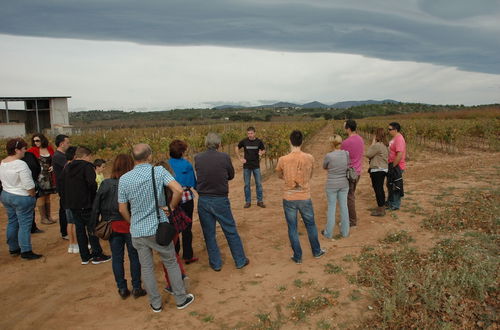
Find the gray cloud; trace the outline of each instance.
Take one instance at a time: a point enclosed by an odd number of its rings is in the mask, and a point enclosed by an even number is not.
[[[301,0],[289,1],[269,0],[265,1],[251,0],[242,1],[226,0],[199,1],[187,0],[152,0],[144,1],[122,0],[94,0],[80,1],[58,0],[35,0],[7,1],[2,2],[2,19],[0,23],[0,33],[4,34],[79,39],[128,41],[144,44],[175,45],[208,45],[305,52],[331,52],[356,54],[390,60],[423,62],[457,67],[461,70],[500,74],[500,6],[497,0],[421,0],[404,4],[400,1],[351,1]]]

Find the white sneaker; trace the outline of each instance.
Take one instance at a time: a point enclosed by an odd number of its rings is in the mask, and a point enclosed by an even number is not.
[[[68,253],[71,253],[69,254],[73,253],[73,244],[70,244],[68,248]]]
[[[73,247],[73,253],[75,254],[79,254],[79,248],[78,244],[74,244]]]

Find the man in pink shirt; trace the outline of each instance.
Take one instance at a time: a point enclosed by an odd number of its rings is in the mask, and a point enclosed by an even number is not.
[[[350,227],[357,226],[357,218],[355,206],[355,195],[356,187],[359,181],[362,169],[362,163],[364,152],[364,142],[361,136],[356,133],[357,124],[355,120],[349,119],[344,124],[344,128],[349,137],[343,141],[341,145],[341,149],[349,152],[350,162],[349,166],[354,168],[359,176],[355,182],[349,182],[348,202],[347,200],[348,207]]]
[[[400,132],[401,128],[400,124],[396,122],[389,123],[388,129],[389,133],[392,137],[392,139],[389,143],[389,154],[388,158],[389,168],[393,167],[394,168],[400,167],[401,172],[401,189],[402,187],[402,176],[406,167],[405,157],[406,155],[406,143],[404,138]],[[394,189],[389,186],[389,180],[388,182],[388,195],[387,208],[391,210],[397,210],[400,208],[401,200],[402,195],[401,190]]]

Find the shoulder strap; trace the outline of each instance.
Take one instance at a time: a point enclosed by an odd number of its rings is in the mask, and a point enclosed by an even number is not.
[[[160,218],[159,207],[157,192],[155,177],[154,172],[154,166],[152,166],[152,178],[154,195],[155,203],[155,208],[157,216],[158,222],[160,222],[161,216]]]

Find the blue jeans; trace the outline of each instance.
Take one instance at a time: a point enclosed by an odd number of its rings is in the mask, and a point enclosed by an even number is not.
[[[400,196],[399,192],[393,192],[389,185],[389,182],[387,181],[388,192],[388,196],[387,201],[388,206],[394,209],[399,209],[401,204],[401,194]],[[404,170],[402,170],[402,175],[404,172]]]
[[[130,265],[130,270],[132,281],[132,285],[135,290],[141,288],[141,275],[140,264],[137,250],[133,247],[131,235],[130,233],[121,233],[113,232],[110,237],[109,241],[112,254],[112,267],[115,279],[118,289],[127,289],[127,281],[125,280],[124,263],[124,248],[126,244]]]
[[[297,215],[299,211],[300,213],[306,228],[312,252],[314,256],[318,255],[321,251],[320,244],[318,238],[318,234],[314,218],[314,212],[312,202],[309,198],[308,200],[283,200],[283,207],[288,227],[288,232],[289,238],[293,252],[293,258],[297,261],[302,261],[302,252],[297,229]]]
[[[332,238],[335,223],[336,205],[338,200],[340,211],[340,232],[343,237],[348,237],[350,225],[349,220],[349,216],[347,204],[347,198],[349,187],[338,189],[326,189],[327,198],[328,202],[327,221],[326,228],[323,234],[328,238]]]
[[[246,262],[246,258],[241,240],[237,231],[237,227],[231,211],[230,203],[228,197],[200,196],[198,200],[198,212],[208,254],[210,266],[215,269],[219,269],[223,266],[219,248],[216,239],[216,221],[218,221],[222,229],[227,241],[237,268],[243,267]]]
[[[251,203],[251,189],[250,185],[251,181],[251,176],[253,172],[256,186],[257,201],[262,203],[263,199],[263,191],[261,181],[261,177],[260,168],[252,169],[243,168],[244,180],[245,203]]]
[[[32,251],[31,238],[31,229],[33,217],[33,212],[36,201],[36,197],[17,195],[2,191],[1,196],[1,200],[7,212],[8,220],[7,231],[6,229],[7,242],[10,251],[15,251],[21,248],[21,252],[25,252]]]

